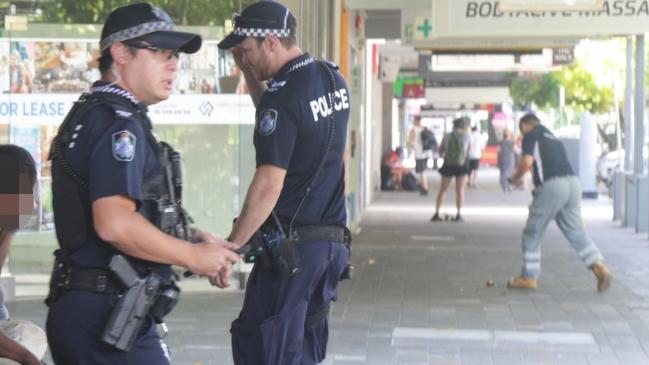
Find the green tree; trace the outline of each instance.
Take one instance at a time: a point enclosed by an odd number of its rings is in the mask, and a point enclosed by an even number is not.
[[[517,108],[525,108],[533,104],[541,108],[558,107],[559,101],[559,86],[563,86],[565,90],[565,105],[576,111],[589,111],[596,114],[605,113],[611,110],[613,106],[613,91],[611,86],[599,86],[595,81],[592,74],[585,69],[578,61],[568,66],[564,66],[561,70],[546,74],[525,79],[514,79],[510,85],[510,94]]]
[[[510,94],[517,108],[524,109],[533,104],[541,108],[554,107],[558,107],[559,91],[559,84],[556,78],[551,74],[544,74],[542,75],[536,75],[530,78],[521,78],[513,80],[510,85]]]
[[[592,74],[585,69],[579,62],[575,62],[569,66],[564,67],[561,71],[554,72],[553,76],[557,79],[559,83],[565,87],[565,104],[571,107],[577,111],[589,111],[595,114],[599,114],[609,112],[613,108],[614,100],[613,101],[614,93],[611,86],[599,86],[595,81]]]
[[[239,12],[239,5],[243,8],[255,2],[255,0],[221,0],[217,1],[209,0],[149,0],[150,3],[165,10],[178,25],[223,25],[224,21],[231,18],[232,12]],[[58,0],[44,3],[42,21],[53,23],[102,23],[113,9],[132,3],[132,0]]]

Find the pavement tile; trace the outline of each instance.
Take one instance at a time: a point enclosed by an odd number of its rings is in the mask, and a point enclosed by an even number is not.
[[[551,224],[542,242],[542,272],[537,291],[507,290],[505,284],[508,278],[519,273],[521,264],[520,237],[530,199],[529,192],[500,193],[494,170],[480,169],[481,188],[467,190],[464,224],[428,223],[434,204],[434,194],[425,197],[405,192],[378,193],[364,213],[361,231],[354,238],[353,262],[356,268],[356,277],[339,284],[339,300],[331,310],[328,356],[323,365],[479,364],[510,365],[526,364],[593,365],[649,364],[649,239],[611,221],[611,203],[605,199],[583,202],[583,210],[588,234],[600,247],[615,278],[609,292],[596,293],[594,276],[584,266],[555,225]],[[182,299],[167,321],[171,331],[166,339],[173,352],[174,364],[232,364],[229,329],[241,307],[243,292],[211,289],[184,291]],[[493,337],[496,331],[567,334],[590,334],[595,342],[590,346],[543,342],[539,340],[503,342],[490,337],[481,341],[462,339],[393,338],[396,327],[435,330],[483,331]],[[46,312],[41,297],[30,297],[8,305],[14,318],[27,319],[43,326]],[[430,173],[432,192],[438,187],[438,173]],[[453,210],[451,193],[444,208]],[[495,286],[486,285],[487,280],[494,280]]]

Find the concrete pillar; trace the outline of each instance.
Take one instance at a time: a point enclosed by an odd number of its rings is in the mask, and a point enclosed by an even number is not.
[[[626,40],[626,71],[624,115],[624,147],[625,155],[623,169],[625,171],[632,169],[633,134],[634,119],[633,110],[633,38],[629,35]]]
[[[381,101],[382,105],[382,129],[383,133],[382,138],[382,146],[384,151],[390,150],[392,147],[393,136],[392,135],[392,109],[393,87],[393,83],[384,82],[383,84]]]
[[[597,125],[589,112],[582,114],[580,121],[579,157],[579,177],[582,189],[582,196],[585,198],[597,198],[598,193],[596,183],[596,167],[597,157],[596,153],[597,139]]]
[[[644,126],[644,119],[645,98],[644,83],[645,49],[644,35],[636,35],[636,56],[635,79],[635,123],[634,138],[633,170],[636,175],[644,174],[643,153],[643,149],[645,137]]]

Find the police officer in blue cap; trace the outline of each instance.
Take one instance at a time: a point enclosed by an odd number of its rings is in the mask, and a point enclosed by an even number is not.
[[[296,45],[296,19],[286,7],[277,2],[263,1],[252,4],[234,18],[234,30],[218,45],[222,49],[232,49],[235,60],[244,73],[256,110],[254,141],[256,152],[256,170],[241,211],[230,235],[231,242],[242,245],[252,239],[261,240],[264,253],[256,263],[247,283],[243,308],[231,328],[234,360],[236,364],[317,364],[325,358],[328,335],[328,317],[330,302],[336,300],[338,283],[346,268],[349,254],[344,193],[344,155],[350,104],[348,89],[335,64],[315,60]],[[209,281],[220,287],[228,286],[229,267]]]
[[[101,33],[99,65],[102,77],[73,107],[61,126],[52,146],[53,201],[57,236],[61,248],[55,252],[56,258],[47,301],[49,308],[46,325],[52,356],[56,363],[68,365],[81,364],[170,364],[169,358],[156,327],[176,302],[179,293],[170,264],[182,266],[197,274],[211,276],[240,259],[232,250],[234,246],[203,231],[189,228],[190,219],[181,204],[180,155],[170,146],[155,139],[146,108],[170,97],[178,67],[179,52],[194,53],[201,47],[200,35],[176,31],[173,22],[164,11],[143,2],[115,9],[108,17]]]

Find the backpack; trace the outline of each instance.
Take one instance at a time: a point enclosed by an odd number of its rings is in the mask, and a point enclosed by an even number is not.
[[[402,177],[401,183],[403,190],[410,191],[414,191],[419,190],[419,182],[417,178],[412,172],[407,172],[409,173],[404,173]]]
[[[453,166],[464,166],[466,162],[466,151],[464,147],[464,134],[460,133],[452,132],[448,141],[444,163]]]
[[[422,148],[424,151],[429,150],[435,150],[437,146],[437,142],[434,135],[432,131],[427,128],[424,128],[420,133],[420,135],[422,143]]]

